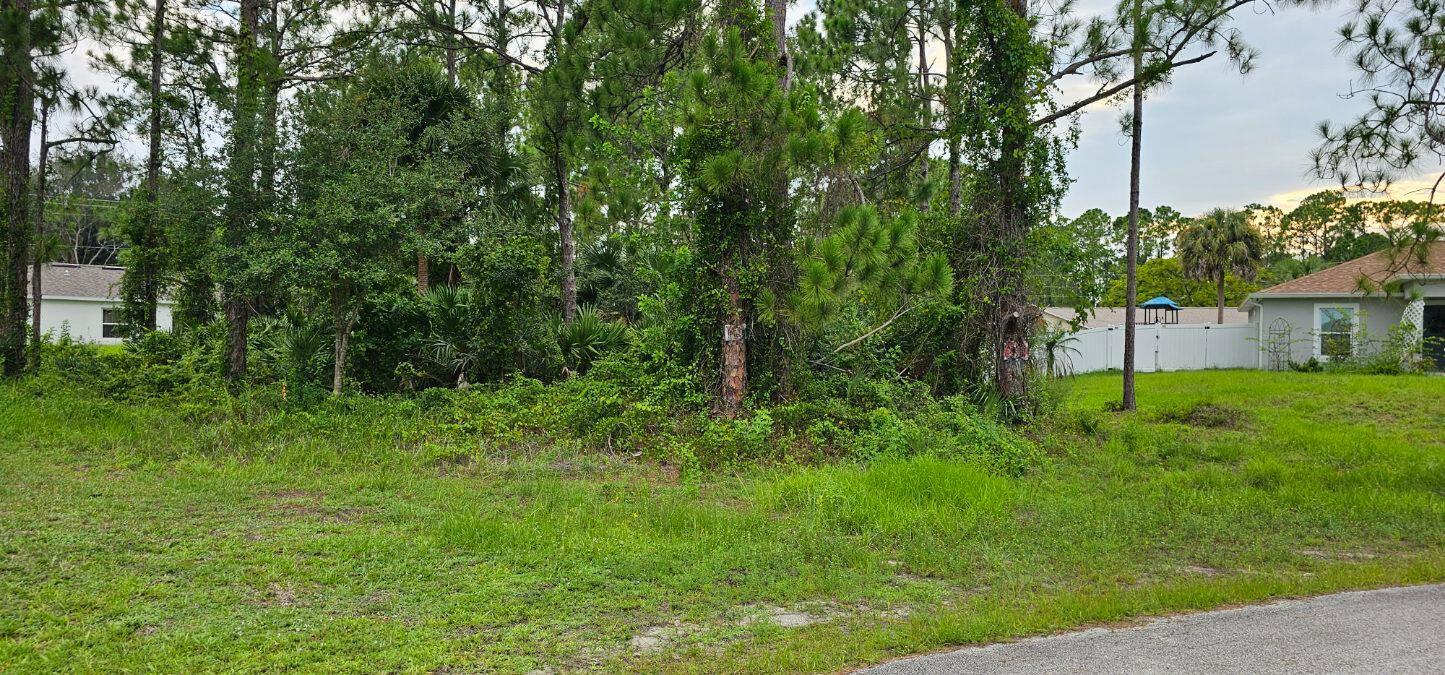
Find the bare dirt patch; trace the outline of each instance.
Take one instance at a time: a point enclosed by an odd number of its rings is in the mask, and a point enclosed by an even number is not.
[[[1329,551],[1320,549],[1308,548],[1303,548],[1296,551],[1297,554],[1308,557],[1320,559],[1333,560],[1369,560],[1379,557],[1374,553],[1366,551]]]
[[[274,582],[267,586],[265,593],[260,602],[263,606],[278,607],[292,607],[299,604],[299,599],[295,592],[289,588]]]
[[[259,498],[267,502],[265,509],[288,519],[297,518],[310,519],[338,523],[355,523],[362,519],[366,510],[356,507],[346,506],[338,507],[324,505],[324,494],[302,490],[285,490],[259,495]]]

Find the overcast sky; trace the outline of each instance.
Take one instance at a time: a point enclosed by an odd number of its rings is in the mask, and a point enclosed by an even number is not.
[[[1179,71],[1171,87],[1145,100],[1141,202],[1146,208],[1165,203],[1190,216],[1216,206],[1241,207],[1251,202],[1272,203],[1287,210],[1308,193],[1333,186],[1308,177],[1309,151],[1317,145],[1316,126],[1319,121],[1344,122],[1363,111],[1362,101],[1342,98],[1355,74],[1345,54],[1335,54],[1337,28],[1344,22],[1346,5],[1324,10],[1287,9],[1272,15],[1244,11],[1238,22],[1248,41],[1260,51],[1256,69],[1245,77],[1231,70],[1223,55]],[[1119,130],[1119,108],[1095,107],[1085,116],[1079,148],[1069,157],[1069,171],[1075,181],[1064,202],[1063,213],[1071,216],[1094,206],[1116,215],[1128,210],[1129,144]],[[1419,185],[1406,182],[1395,193],[1402,194]]]

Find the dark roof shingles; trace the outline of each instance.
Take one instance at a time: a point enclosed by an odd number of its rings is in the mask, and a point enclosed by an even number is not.
[[[110,266],[58,264],[44,264],[41,271],[42,297],[61,297],[94,298],[113,300],[118,299],[123,268]]]

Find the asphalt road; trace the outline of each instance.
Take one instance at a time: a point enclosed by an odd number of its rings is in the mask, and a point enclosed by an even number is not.
[[[878,675],[918,675],[970,673],[1445,673],[1445,584],[1335,594],[1315,598],[1157,619],[1136,627],[1091,629],[1072,633],[922,656],[891,662],[862,672]]]

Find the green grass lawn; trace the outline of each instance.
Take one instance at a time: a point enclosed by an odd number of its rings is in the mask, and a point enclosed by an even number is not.
[[[245,423],[246,412],[207,422],[171,405],[126,405],[75,391],[44,391],[22,384],[0,388],[0,671],[247,670],[304,669],[468,672],[587,668],[680,671],[832,671],[920,651],[1154,614],[1343,589],[1445,580],[1445,378],[1219,371],[1140,376],[1140,413],[1126,417],[1103,411],[1118,395],[1116,374],[1075,379],[1062,410],[1036,432],[1049,461],[1020,478],[999,477],[970,465],[925,457],[814,467],[772,466],[679,480],[675,470],[638,459],[546,449],[500,454],[480,442],[465,452],[443,451],[364,413],[287,413]]]

